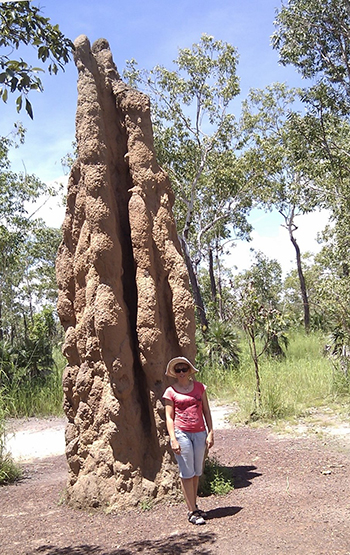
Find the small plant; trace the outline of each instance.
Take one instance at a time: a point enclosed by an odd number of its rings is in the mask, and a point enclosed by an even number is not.
[[[227,467],[221,466],[217,459],[215,457],[211,458],[207,458],[205,462],[203,474],[200,480],[199,489],[199,496],[220,495],[225,495],[234,489],[234,480],[231,471]]]
[[[21,469],[18,467],[9,454],[0,454],[0,485],[12,483],[16,481],[21,477],[22,473]]]
[[[1,400],[1,390],[0,393],[0,485],[11,483],[17,480],[21,477],[21,470],[15,463],[12,458],[10,454],[6,453],[5,448],[5,414],[2,405]]]
[[[213,321],[209,327],[206,338],[206,344],[204,350],[206,356],[210,361],[212,369],[213,368],[220,366],[227,368],[237,368],[239,365],[239,357],[240,349],[238,343],[238,336],[237,334],[229,323],[221,321]]]
[[[154,500],[150,497],[146,497],[142,499],[141,499],[139,503],[140,508],[143,512],[148,511],[152,509],[154,505]]]

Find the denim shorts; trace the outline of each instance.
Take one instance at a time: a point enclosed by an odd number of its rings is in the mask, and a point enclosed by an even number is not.
[[[188,479],[201,475],[203,471],[203,465],[206,448],[206,442],[207,432],[205,431],[194,433],[186,432],[182,430],[176,429],[175,434],[177,440],[181,448],[181,454],[179,455],[175,454],[176,459],[178,464],[181,478]]]

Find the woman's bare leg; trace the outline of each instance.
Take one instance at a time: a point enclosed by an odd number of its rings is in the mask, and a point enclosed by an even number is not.
[[[199,476],[194,476],[193,480],[194,496],[194,502],[196,508],[197,502],[197,498],[199,482]]]
[[[184,496],[188,509],[191,513],[196,510],[196,494],[198,486],[198,477],[194,477],[189,479],[181,478],[181,483]]]

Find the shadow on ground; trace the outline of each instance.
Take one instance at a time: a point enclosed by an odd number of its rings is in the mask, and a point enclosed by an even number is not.
[[[205,469],[200,481],[199,490],[199,497],[209,497],[213,494],[210,485],[213,480],[221,479],[225,482],[230,482],[234,489],[238,489],[248,487],[251,485],[254,478],[262,476],[262,473],[256,472],[257,468],[256,466],[235,466],[233,467],[217,465],[214,471],[209,467],[208,471]]]
[[[236,514],[242,510],[242,507],[233,507],[230,506],[226,507],[218,507],[218,508],[207,511],[206,510],[207,516],[207,520],[209,520],[223,518],[236,515]]]
[[[216,542],[216,535],[212,533],[204,533],[195,534],[187,534],[173,535],[163,539],[138,541],[127,544],[123,547],[107,550],[98,546],[87,545],[60,547],[50,546],[42,546],[34,551],[28,552],[28,555],[134,555],[138,553],[145,555],[179,555],[194,552],[199,555],[213,555],[210,546]]]
[[[235,489],[245,488],[251,485],[251,482],[254,478],[262,476],[262,474],[254,471],[258,470],[256,466],[236,466],[232,468],[232,473],[234,480],[234,485]]]

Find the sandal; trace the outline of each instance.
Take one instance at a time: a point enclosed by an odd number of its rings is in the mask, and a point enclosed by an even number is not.
[[[199,513],[199,511],[195,510],[197,511],[189,512],[188,514],[188,518],[189,522],[195,525],[201,525],[205,524],[205,520],[204,519]]]

